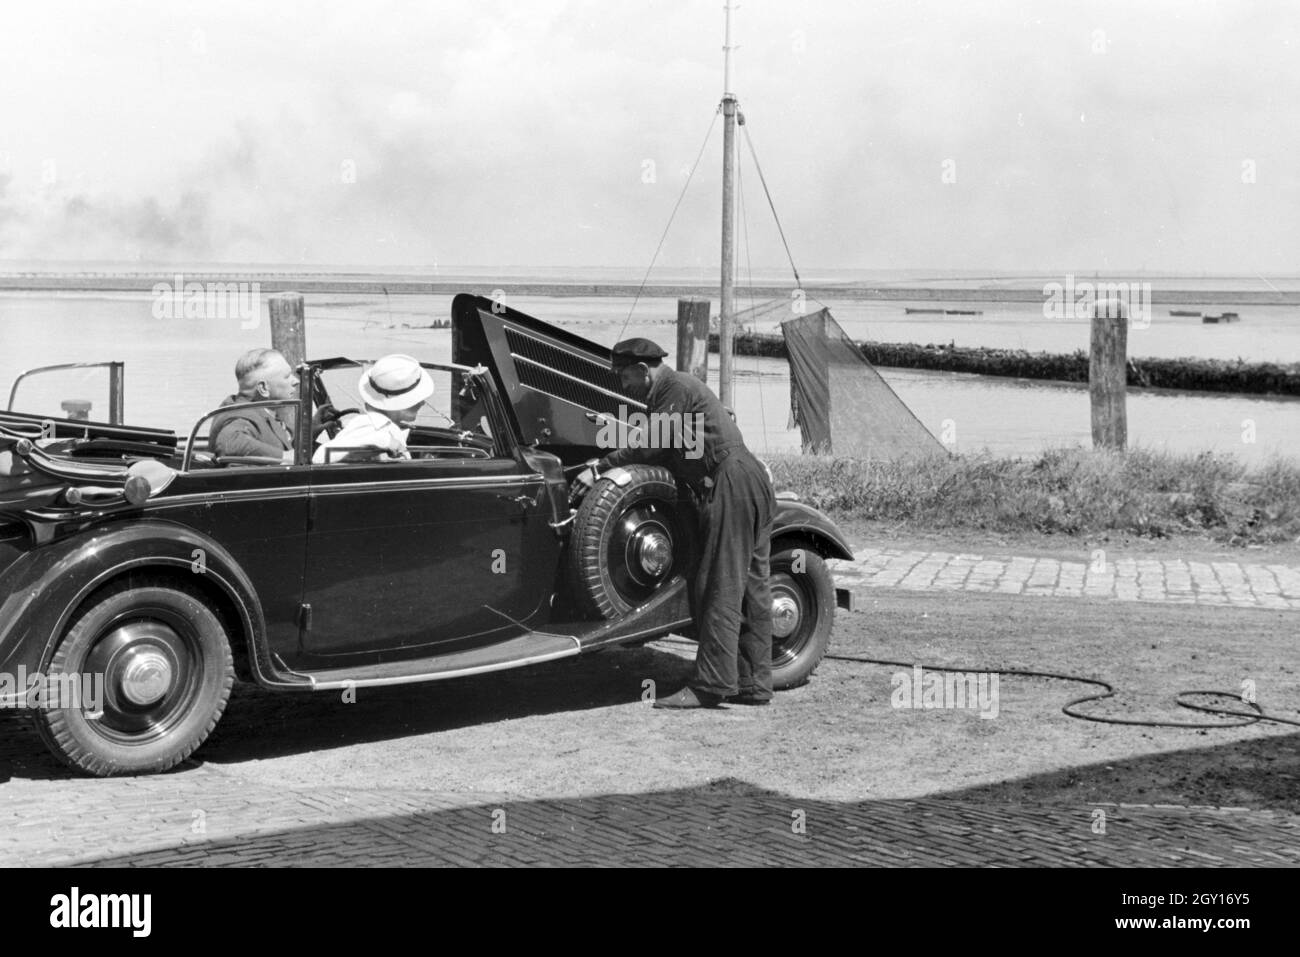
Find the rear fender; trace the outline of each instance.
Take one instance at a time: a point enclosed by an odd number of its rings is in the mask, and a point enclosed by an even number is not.
[[[809,539],[826,558],[854,560],[850,545],[831,519],[818,510],[801,502],[778,499],[772,535],[773,541],[785,536],[796,536]]]
[[[96,589],[127,572],[164,568],[199,575],[225,595],[235,610],[248,652],[249,665],[258,679],[274,673],[266,648],[264,619],[254,586],[227,551],[215,542],[185,526],[161,521],[145,521],[124,525],[110,525],[93,528],[62,541],[28,551],[0,575],[0,672],[15,674],[21,665],[31,674],[44,667],[75,612]]]

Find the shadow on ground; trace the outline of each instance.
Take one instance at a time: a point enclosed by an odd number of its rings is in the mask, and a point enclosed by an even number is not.
[[[555,745],[555,728],[581,725],[562,716],[614,707],[587,725],[516,793],[586,793],[706,780],[736,773],[791,792],[845,796],[926,794],[926,799],[1087,807],[1100,802],[1235,806],[1300,814],[1300,738],[1275,726],[1205,732],[1086,724],[1059,715],[1065,701],[1094,689],[1071,683],[1008,678],[1003,721],[920,720],[889,707],[890,668],[827,662],[811,685],[777,701],[763,716],[736,714],[722,724],[656,724],[646,735],[625,712],[640,703],[644,678],[653,677],[662,693],[688,678],[693,645],[681,644],[682,657],[653,645],[453,681],[359,691],[356,703],[344,705],[338,693],[285,695],[240,686],[217,729],[191,762],[159,780],[157,794],[182,785],[197,767],[240,773],[241,765],[302,754],[297,780],[306,788],[347,779],[368,788],[372,780],[335,760],[336,776],[313,775],[317,754],[373,742],[402,742],[445,732],[556,714],[563,719],[508,730],[522,761]],[[835,653],[947,663],[970,669],[1024,667],[1106,677],[1120,689],[1120,698],[1087,706],[1088,713],[1179,721],[1199,717],[1172,706],[1174,693],[1189,688],[1236,688],[1245,675],[1258,680],[1262,702],[1271,710],[1294,715],[1300,682],[1294,666],[1294,613],[981,595],[922,594],[880,589],[860,613],[836,620]],[[0,712],[0,780],[73,778],[10,713]],[[663,773],[599,780],[568,770],[582,763],[565,755],[600,747],[626,764],[658,756]],[[496,732],[487,729],[452,757],[475,770]],[[512,790],[512,780],[504,773],[478,788],[444,772],[447,789]],[[69,780],[68,793],[104,794],[107,786]],[[999,775],[1008,779],[953,791],[951,782],[987,782]],[[749,734],[742,762],[733,761],[741,734]],[[510,751],[504,750],[499,766],[512,771]],[[704,755],[693,768],[680,762],[694,754]],[[278,771],[272,765],[260,772],[269,782]]]
[[[728,777],[691,789],[438,807],[438,795],[394,794],[394,813],[357,815],[344,796],[321,791],[312,794],[315,813],[351,817],[326,824],[243,834],[230,840],[200,840],[175,847],[80,860],[86,866],[507,866],[572,865],[1035,866],[1300,866],[1300,818],[1271,812],[1161,806],[1100,806],[1090,801],[1087,780],[1146,776],[1157,757],[1071,770],[1074,780],[1051,774],[1003,785],[1034,793],[1052,789],[1059,800],[1046,804],[1014,803],[996,789],[976,788],[911,800],[825,801],[792,797]],[[1298,735],[1255,743],[1281,760],[1294,761]],[[428,810],[408,810],[412,800],[429,804]],[[1219,753],[1217,760],[1230,765],[1231,756]]]
[[[342,693],[276,693],[248,684],[236,684],[222,719],[196,756],[169,773],[180,774],[202,763],[230,764],[426,734],[530,716],[588,710],[638,702],[643,694],[642,680],[653,675],[660,691],[673,691],[690,677],[691,663],[686,658],[644,646],[594,654],[532,667],[438,682],[356,690],[354,702],[344,702]],[[0,783],[16,778],[53,779],[80,777],[47,751],[24,713],[0,711]],[[677,638],[686,654],[694,655],[694,644]]]

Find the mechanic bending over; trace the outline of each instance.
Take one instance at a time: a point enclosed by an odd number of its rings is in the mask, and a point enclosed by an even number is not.
[[[621,448],[594,462],[597,467],[641,463],[664,465],[696,494],[701,520],[699,562],[690,577],[691,610],[699,632],[694,677],[684,689],[655,701],[655,708],[715,708],[720,702],[765,705],[772,699],[772,602],[769,584],[770,540],[776,506],[775,495],[765,467],[747,449],[740,431],[717,397],[694,376],[677,372],[661,361],[668,354],[652,341],[636,337],[614,345],[611,368],[620,375],[622,391],[646,405],[649,416],[663,415],[676,435],[669,448]],[[579,474],[578,481],[589,485],[595,477],[591,469]]]
[[[332,438],[322,434],[313,459],[316,464],[356,461],[394,461],[412,458],[406,448],[410,429],[421,408],[434,392],[433,380],[416,359],[406,355],[394,354],[379,359],[360,376],[359,389],[366,411],[348,417],[341,430]]]

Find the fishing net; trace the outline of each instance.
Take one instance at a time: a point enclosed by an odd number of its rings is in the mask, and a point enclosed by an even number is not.
[[[946,451],[891,388],[832,317],[828,309],[823,308],[814,313],[781,322],[791,373],[791,419],[800,427],[804,452],[890,460]]]

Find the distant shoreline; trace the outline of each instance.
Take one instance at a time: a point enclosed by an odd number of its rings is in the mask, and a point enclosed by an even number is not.
[[[257,282],[263,295],[282,292],[371,295],[452,295],[464,292],[490,297],[497,293],[515,297],[600,298],[671,298],[699,297],[718,300],[717,284],[681,283],[648,283],[643,287],[628,282],[597,282],[589,283],[526,281],[490,283],[479,280],[418,280],[407,277],[364,276],[350,277],[173,270],[125,275],[36,273],[0,275],[0,292],[151,292],[157,283],[172,284],[179,273],[188,282]],[[1044,302],[1042,286],[1000,286],[968,288],[937,285],[933,286],[860,283],[814,283],[802,287],[809,298],[824,300],[927,302]],[[1151,301],[1154,306],[1185,305],[1300,306],[1300,290],[1162,289],[1158,282],[1152,282]],[[787,298],[795,288],[793,283],[779,284],[737,285],[737,293],[746,297]]]
[[[918,344],[859,341],[854,343],[875,367],[909,369],[1074,383],[1088,383],[1090,356],[1081,349],[1069,354],[935,344]],[[1130,387],[1273,397],[1300,397],[1300,363],[1287,364],[1190,358],[1128,357],[1127,380]],[[735,337],[734,354],[788,359],[786,343],[782,335],[742,333]],[[709,351],[718,352],[718,334],[710,334]]]

